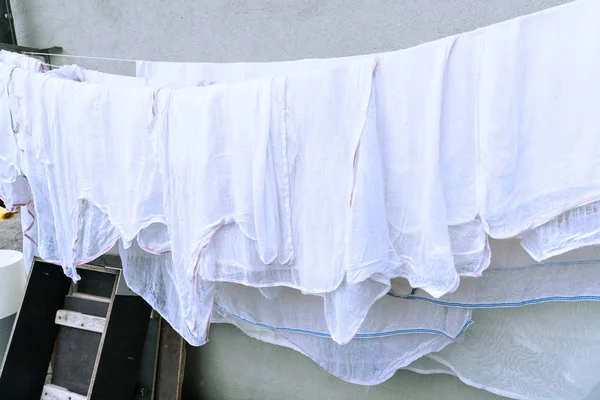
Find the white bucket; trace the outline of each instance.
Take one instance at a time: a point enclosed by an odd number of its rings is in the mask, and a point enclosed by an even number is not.
[[[22,253],[14,250],[0,250],[0,364],[2,361],[4,354],[10,335],[15,316],[19,309],[24,295],[26,283],[26,277],[24,261]]]

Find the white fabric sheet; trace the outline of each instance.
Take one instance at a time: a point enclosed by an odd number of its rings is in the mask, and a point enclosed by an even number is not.
[[[47,71],[47,66],[38,59],[26,55],[8,51],[6,50],[0,50],[0,62],[8,65],[20,67],[20,68],[28,71],[37,72],[43,72]]]
[[[216,308],[213,319],[214,323],[229,323],[235,325],[248,335],[257,339],[270,343],[288,347],[300,352],[313,360],[321,367],[333,375],[351,383],[366,385],[374,385],[389,379],[398,369],[407,365],[426,354],[440,350],[453,342],[447,336],[428,333],[410,333],[387,336],[375,339],[355,339],[344,345],[340,345],[328,338],[285,330],[274,330],[250,323],[232,316]]]
[[[147,76],[153,64],[139,63],[142,79],[110,76],[72,66],[44,75],[0,65],[0,78],[7,86],[0,134],[14,140],[0,147],[1,190],[15,205],[17,178],[27,201],[27,178],[33,199],[24,210],[25,232],[42,257],[61,264],[74,279],[74,266],[100,254],[121,236],[125,276],[131,287],[147,299],[192,344],[204,344],[215,300],[215,319],[236,324],[251,335],[302,351],[336,376],[354,383],[377,384],[422,355],[447,348],[429,358],[445,367],[423,363],[415,369],[451,372],[470,384],[517,398],[582,398],[599,382],[573,358],[598,351],[595,336],[567,335],[562,325],[536,332],[548,320],[539,312],[495,310],[480,315],[486,326],[467,337],[467,344],[446,347],[470,324],[468,309],[510,307],[549,301],[599,300],[597,250],[589,247],[565,254],[569,250],[597,244],[598,150],[595,141],[599,57],[597,53],[599,2],[582,0],[573,4],[394,53],[335,60],[309,60],[271,64],[204,65],[200,74],[192,72],[198,67],[156,65],[159,85]],[[579,302],[567,321],[580,324],[583,333],[596,329],[580,320],[594,308]],[[506,239],[488,246],[487,235],[503,239],[519,238],[528,255]],[[38,63],[19,56],[11,62],[39,72]],[[211,87],[174,89],[184,84]],[[230,281],[260,288],[238,287]],[[534,372],[519,369],[534,364]],[[542,367],[530,360],[544,360]]]
[[[509,398],[533,400],[584,400],[599,382],[597,371],[600,366],[600,318],[600,302],[577,302],[572,303],[551,303],[510,309],[478,310],[474,311],[475,324],[464,333],[464,343],[450,345],[440,352],[426,356],[450,370],[465,383]]]
[[[213,322],[233,324],[253,338],[292,349],[308,356],[330,373],[344,380],[359,384],[372,385],[385,381],[399,368],[406,368],[415,372],[429,374],[438,373],[454,375],[467,384],[506,397],[525,400],[595,400],[591,393],[598,384],[597,373],[599,358],[590,355],[600,353],[599,319],[589,317],[599,313],[600,302],[576,302],[572,303],[548,303],[510,309],[476,310],[473,314],[475,324],[463,332],[461,343],[452,343],[445,338],[427,334],[407,334],[387,337],[385,341],[357,338],[345,346],[339,346],[329,339],[272,329],[237,318],[217,308]],[[434,347],[444,347],[437,353]]]
[[[200,278],[207,280],[237,282],[253,286],[290,286],[308,293],[331,292],[341,284],[345,274],[345,251],[346,223],[353,181],[353,162],[366,116],[371,89],[373,62],[360,62],[342,69],[298,77],[288,77],[230,85],[216,85],[204,88],[160,92],[159,97],[169,97],[163,152],[165,203],[174,264],[186,265],[184,275],[176,278],[178,288]],[[184,309],[193,309],[196,301],[191,295],[183,296]]]
[[[598,14],[597,3],[581,1],[574,4],[510,22],[508,40],[504,40],[501,25],[495,30],[486,28],[457,38],[449,55],[444,89],[452,101],[444,102],[441,114],[442,128],[440,156],[442,189],[446,202],[447,226],[457,270],[462,275],[476,277],[488,266],[490,253],[485,230],[497,237],[521,237],[523,247],[535,258],[531,259],[514,243],[495,245],[491,268],[484,272],[482,278],[464,278],[457,292],[435,299],[418,291],[410,299],[420,297],[454,307],[512,307],[542,301],[592,300],[599,298],[596,278],[597,262],[594,249],[585,249],[539,264],[535,262],[584,246],[597,244],[596,204],[565,203],[561,193],[556,195],[559,205],[551,204],[556,210],[546,214],[539,212],[540,199],[515,198],[516,195],[536,193],[541,188],[562,189],[553,176],[564,176],[580,167],[594,174],[594,161],[590,159],[578,160],[574,169],[560,161],[573,159],[583,148],[594,149],[587,139],[575,146],[554,143],[555,147],[539,152],[530,151],[529,155],[549,153],[557,159],[550,157],[536,169],[530,168],[535,159],[524,162],[519,152],[511,150],[523,148],[526,156],[529,136],[502,135],[501,130],[515,132],[514,126],[545,132],[536,126],[540,118],[552,133],[560,124],[553,125],[558,118],[570,122],[569,114],[578,103],[573,94],[584,86],[578,84],[592,72],[569,74],[566,62],[573,59],[595,63],[593,50],[579,52],[572,39],[556,26],[578,26],[574,34],[585,38],[587,27]],[[211,64],[138,63],[138,76],[170,80],[180,77],[187,82],[241,80],[283,74],[301,67],[318,69],[344,60],[306,60],[285,63]],[[524,112],[526,116],[540,116],[523,126],[511,114],[497,125],[498,117],[484,113],[499,111],[492,106],[495,96],[512,111],[519,98],[535,100],[535,96],[527,96],[538,86],[513,78],[515,73],[526,73],[542,82],[545,89],[566,92],[570,107],[549,109],[543,113]],[[543,398],[545,386],[551,386],[554,375],[529,380],[526,388],[514,379],[503,386],[470,376],[480,372],[475,361],[472,370],[464,380],[473,385],[517,398]],[[563,53],[568,45],[569,57],[564,57],[547,75],[527,73],[535,68],[520,70],[522,62],[540,46],[546,46],[532,64],[542,60],[535,70],[544,70],[543,65],[551,64],[549,56]],[[582,398],[576,384],[559,380],[560,394],[568,398]],[[289,346],[308,354],[278,333],[268,329],[269,341]],[[492,140],[502,140],[501,146],[490,145],[484,136],[478,143],[477,135],[497,128]],[[524,185],[537,184],[534,173],[542,177],[539,187],[511,187],[516,174]],[[511,211],[493,220],[496,208],[506,207],[523,208],[524,213]],[[489,171],[492,165],[520,170],[503,176]],[[564,79],[576,78],[570,88],[556,87],[560,79],[547,79],[553,74]],[[252,336],[255,326],[246,321],[241,322],[229,319]],[[511,374],[519,374],[517,366],[503,364],[506,368],[504,378],[511,379]],[[395,288],[404,293],[410,288],[397,279]],[[356,163],[367,158],[369,154],[360,147]],[[577,133],[587,134],[594,130],[580,124]],[[594,48],[595,34],[581,45]],[[503,357],[509,352],[499,346],[494,356]],[[316,357],[320,365],[327,365],[323,351]],[[518,40],[520,32],[535,34],[523,41]],[[510,82],[507,88],[515,87],[513,93],[495,82]],[[550,338],[544,350],[549,355],[554,339]],[[459,201],[477,198],[479,192],[479,204]],[[537,321],[527,329],[538,330],[541,322]],[[488,180],[497,192],[487,193]],[[590,96],[597,84],[592,82],[587,90]],[[464,143],[456,139],[456,132],[463,133]],[[592,176],[584,176],[578,182],[593,181]],[[513,53],[520,45],[531,50]],[[475,183],[474,171],[479,173],[479,189]],[[562,360],[570,355],[557,349]],[[488,317],[499,311],[479,312]],[[595,105],[592,101],[583,111],[591,110]],[[539,35],[540,31],[552,31],[552,35]],[[481,224],[478,213],[482,214],[485,224]],[[479,349],[474,356],[490,349]],[[439,367],[445,372],[451,372],[448,367]],[[587,117],[582,124],[595,120]],[[557,97],[545,96],[553,102]],[[509,229],[495,222],[506,223]],[[486,92],[490,87],[498,92]],[[595,201],[592,196],[584,202]],[[549,140],[538,134],[540,140]],[[589,155],[595,158],[595,149]],[[446,351],[460,345],[452,345]]]
[[[477,150],[473,146],[474,141],[456,141],[457,134],[444,134],[441,152],[442,180],[447,201],[447,216],[453,238],[453,247],[462,254],[455,260],[468,266],[457,270],[467,276],[477,276],[488,264],[490,258],[481,236],[473,248],[463,248],[474,234],[478,234],[477,206],[464,202],[464,193],[474,193],[476,188],[467,177],[472,176],[476,156],[479,173],[479,206],[486,230],[494,237],[508,238],[523,234],[523,246],[538,261],[575,248],[598,243],[590,209],[570,211],[597,200],[597,189],[584,186],[593,181],[597,161],[583,157],[569,164],[573,154],[585,151],[591,155],[593,129],[580,114],[595,110],[593,74],[598,61],[594,20],[600,3],[590,0],[581,0],[461,35],[455,44],[448,69],[447,91],[452,94],[451,101],[444,103],[443,126],[461,127],[454,132],[477,132],[480,137]],[[174,63],[138,61],[136,75],[165,83],[177,80],[190,84],[202,81],[236,81],[278,75],[301,69],[320,69],[348,62],[351,58],[304,60],[269,63]],[[565,223],[562,214],[574,212],[587,219]],[[556,140],[546,141],[544,134],[550,130],[563,132]],[[587,168],[588,175],[570,179],[581,168]],[[579,125],[574,127],[569,124],[573,118],[579,118]],[[570,184],[556,185],[555,176]],[[540,204],[548,204],[543,213],[538,212]],[[575,131],[581,135],[581,139],[571,140]],[[552,61],[556,54],[561,54],[559,63]],[[583,110],[576,105],[582,101],[587,105]],[[517,135],[525,128],[529,135]],[[462,223],[470,223],[463,233]],[[529,167],[535,159],[536,169]],[[561,25],[569,34],[562,34]],[[547,103],[537,103],[543,97]],[[576,24],[577,30],[567,29]],[[477,118],[463,119],[476,114]]]
[[[491,240],[493,255],[490,267],[479,278],[463,278],[456,292],[435,299],[419,289],[406,297],[405,293],[411,288],[405,280],[394,280],[392,284],[392,294],[414,300],[424,301],[450,307],[483,308],[516,307],[532,304],[555,301],[600,301],[600,247],[587,247],[572,251],[539,263],[533,260],[519,245],[518,240]]]
[[[18,138],[26,149],[27,169],[22,165],[31,187],[35,208],[38,212],[36,220],[39,254],[50,261],[60,263],[69,276],[76,278],[74,266],[87,261],[106,251],[120,236],[129,244],[141,229],[154,221],[163,221],[162,198],[156,195],[161,193],[151,184],[153,175],[158,174],[156,147],[152,133],[148,131],[148,115],[152,102],[152,90],[144,88],[133,90],[77,83],[55,77],[15,70],[11,87],[19,109],[15,116],[19,122]]]
[[[282,287],[276,298],[268,299],[257,289],[235,284],[221,282],[216,284],[199,279],[196,283],[196,291],[201,301],[196,308],[196,320],[208,323],[213,304],[199,294],[207,292],[212,296],[214,291],[214,304],[220,310],[239,320],[283,331],[300,333],[332,339],[325,317],[323,296],[302,294],[296,290]],[[469,310],[457,308],[449,309],[424,302],[417,302],[386,296],[375,304],[357,333],[356,338],[375,338],[412,333],[426,332],[432,335],[440,335],[450,339],[456,339],[471,322]],[[120,251],[123,262],[124,275],[129,287],[153,304],[175,329],[182,333],[186,340],[195,345],[203,344],[206,339],[204,330],[199,329],[195,332],[188,328],[182,309],[178,290],[171,276],[174,270],[170,253],[160,254],[151,254],[134,245],[129,248],[121,247]]]
[[[408,50],[380,55],[377,66],[371,123],[363,135],[356,160],[357,172],[357,192],[352,206],[353,230],[360,234],[348,237],[350,249],[363,252],[349,255],[349,283],[360,282],[375,273],[381,273],[383,278],[407,277],[415,287],[421,287],[437,296],[454,290],[459,282],[454,267],[466,276],[477,275],[490,263],[485,233],[476,219],[474,129],[465,122],[474,111],[474,80],[468,71],[477,49],[476,34],[460,38],[452,37]],[[186,82],[214,80],[235,81],[242,78],[258,78],[266,75],[295,71],[298,66],[291,62],[267,64],[242,63],[224,67],[223,72],[205,64],[140,63],[138,73],[145,77],[155,72],[150,78],[167,84],[177,77]],[[320,70],[340,64],[341,60],[303,60],[298,62],[308,68]],[[447,105],[446,97],[462,96],[462,104],[469,104],[464,109]],[[442,164],[430,163],[440,154],[444,154]],[[370,236],[359,237],[367,227],[360,224],[369,224]],[[458,161],[462,163],[458,169],[444,168]],[[446,207],[451,203],[453,208],[450,218],[446,216]],[[458,137],[462,140],[441,140],[446,137]],[[455,205],[452,199],[461,199],[462,205]],[[366,249],[361,241],[368,241],[371,248]],[[438,114],[438,119],[427,117],[431,114]],[[347,64],[357,59],[344,59]],[[445,202],[443,192],[450,198]],[[471,176],[462,176],[468,170]]]
[[[597,111],[600,106],[600,99],[597,94],[600,83],[600,76],[596,73],[600,65],[600,27],[597,23],[600,7],[600,2],[584,0],[535,15],[516,19],[482,29],[481,75],[478,99],[478,142],[479,198],[480,212],[489,234],[497,238],[514,237],[543,224],[574,208],[600,200],[600,168]],[[571,232],[571,239],[586,234],[586,224],[564,226]],[[530,243],[527,247],[534,257],[542,252]]]

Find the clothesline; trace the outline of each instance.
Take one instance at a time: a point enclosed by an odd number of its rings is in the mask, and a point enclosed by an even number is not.
[[[85,56],[79,55],[64,54],[52,53],[30,52],[23,52],[23,54],[32,55],[54,56],[61,57],[74,58],[94,60],[114,61],[121,62],[131,62],[135,63],[137,60],[106,57]]]

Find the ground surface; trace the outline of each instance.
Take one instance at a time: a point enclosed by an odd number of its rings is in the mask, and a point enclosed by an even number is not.
[[[8,249],[22,251],[22,236],[20,220],[20,214],[16,214],[12,219],[6,220],[0,220],[0,249]]]

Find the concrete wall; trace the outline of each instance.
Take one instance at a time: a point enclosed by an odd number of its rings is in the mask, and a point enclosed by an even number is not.
[[[62,46],[67,53],[121,58],[182,61],[259,61],[282,60],[311,57],[330,57],[396,50],[508,19],[566,2],[567,0],[262,0],[148,0],[144,1],[102,0],[12,0],[19,44],[43,47]],[[105,70],[134,74],[134,63],[94,62],[80,62],[81,65]]]
[[[563,0],[319,0],[137,0],[12,0],[19,44],[39,47],[62,46],[65,53],[92,56],[175,61],[213,61],[217,62],[285,60],[310,57],[330,57],[395,50],[490,24],[567,2]],[[402,371],[384,384],[370,388],[347,384],[325,373],[311,361],[293,351],[268,345],[246,337],[231,326],[214,326],[210,343],[201,349],[189,349],[185,390],[187,399],[401,399],[405,400],[450,399],[500,399],[496,396],[464,386],[455,378],[447,376],[424,376]],[[94,60],[72,60],[55,57],[52,63],[75,62],[85,67],[133,75],[135,70],[134,62],[109,62]]]

